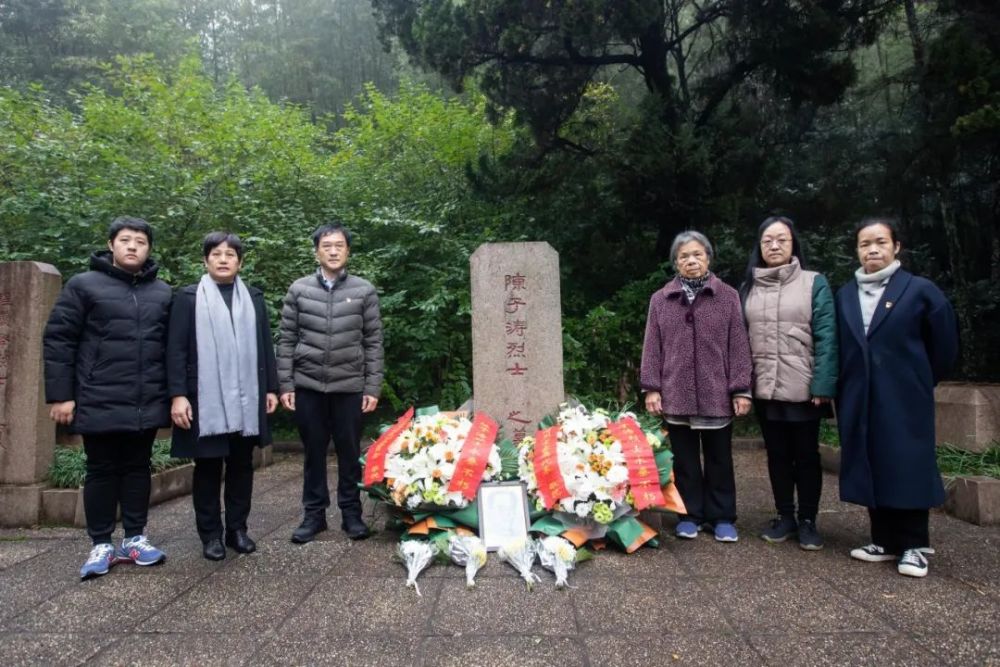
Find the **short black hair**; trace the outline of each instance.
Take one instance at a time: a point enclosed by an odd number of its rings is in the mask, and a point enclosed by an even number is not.
[[[855,227],[853,237],[856,244],[859,232],[868,227],[879,224],[885,225],[890,230],[890,238],[893,243],[899,243],[899,223],[897,218],[890,216],[867,216],[860,221]]]
[[[214,231],[205,236],[203,243],[203,255],[206,259],[213,249],[222,244],[225,243],[236,252],[239,260],[242,261],[243,257],[243,245],[239,237],[235,233],[224,231]]]
[[[109,242],[113,242],[117,236],[122,230],[127,229],[145,234],[151,248],[153,245],[153,230],[149,223],[140,218],[125,216],[119,216],[114,219],[111,224],[108,231],[108,238]]]
[[[352,236],[349,230],[341,223],[334,221],[330,221],[319,226],[313,233],[311,237],[314,245],[314,249],[318,249],[320,241],[324,236],[336,233],[341,233],[344,237],[348,248],[351,248]]]

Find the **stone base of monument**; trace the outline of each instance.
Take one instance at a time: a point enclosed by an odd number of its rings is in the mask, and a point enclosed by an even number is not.
[[[982,384],[942,383],[935,390],[935,425],[938,444],[949,444],[968,451],[981,452],[989,448],[990,444],[1000,439],[1000,384]]]
[[[0,486],[0,527],[21,527],[39,525],[70,525],[84,528],[85,520],[82,488],[68,489],[50,488],[40,484],[21,486]],[[191,493],[194,463],[158,472],[151,476],[150,506],[154,505]],[[271,446],[254,450],[253,463],[255,470],[273,464],[273,450]]]
[[[947,499],[944,507],[947,512],[962,520],[979,525],[1000,525],[1000,480],[983,476],[946,478]]]

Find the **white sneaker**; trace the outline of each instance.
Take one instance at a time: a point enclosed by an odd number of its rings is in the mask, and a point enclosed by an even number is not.
[[[873,543],[854,549],[850,552],[850,557],[867,562],[888,562],[896,559],[896,556],[889,553],[882,547]]]
[[[904,552],[897,565],[897,569],[900,574],[913,577],[925,577],[928,573],[928,562],[920,549],[909,549]]]

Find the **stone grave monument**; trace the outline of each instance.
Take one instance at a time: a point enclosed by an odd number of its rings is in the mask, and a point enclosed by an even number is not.
[[[501,436],[518,441],[526,435],[533,435],[539,419],[555,411],[564,398],[560,282],[558,253],[546,242],[490,243],[481,245],[470,257],[473,349],[473,397],[475,409],[490,414],[501,426]]]

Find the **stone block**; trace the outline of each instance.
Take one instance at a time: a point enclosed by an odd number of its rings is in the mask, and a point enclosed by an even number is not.
[[[29,485],[0,485],[0,527],[20,527],[37,525],[40,517],[42,484],[31,484]]]
[[[956,517],[965,521],[979,525],[1000,525],[1000,479],[982,476],[961,476],[947,480],[947,496],[945,506],[946,511]]]
[[[162,471],[152,475],[151,486],[150,505],[155,505],[179,496],[189,494],[192,488],[194,464],[190,463],[179,467]]]
[[[42,336],[49,314],[61,287],[61,275],[52,265],[35,262],[20,261],[0,263],[0,484],[31,485],[44,479],[52,460],[55,438],[55,426],[48,416],[48,407],[45,403],[43,376]]]
[[[991,444],[1000,440],[1000,384],[976,384],[944,383],[935,388],[935,418],[937,444],[949,444],[968,451],[980,452],[988,449]]]
[[[61,489],[51,488],[42,490],[41,499],[42,504],[40,521],[47,524],[70,525],[81,527],[85,526],[83,507],[82,489]]]
[[[841,451],[839,447],[835,447],[820,443],[819,448],[821,467],[826,471],[835,474],[839,474],[840,468]]]
[[[254,448],[253,453],[253,468],[258,469],[272,465],[273,461],[273,445],[269,445],[262,448]]]
[[[516,440],[533,433],[539,420],[544,416],[555,411],[564,399],[560,280],[558,254],[547,242],[532,243],[490,243],[481,245],[470,258],[472,310],[473,366],[473,393],[476,409],[492,416],[501,426],[501,436]]]

